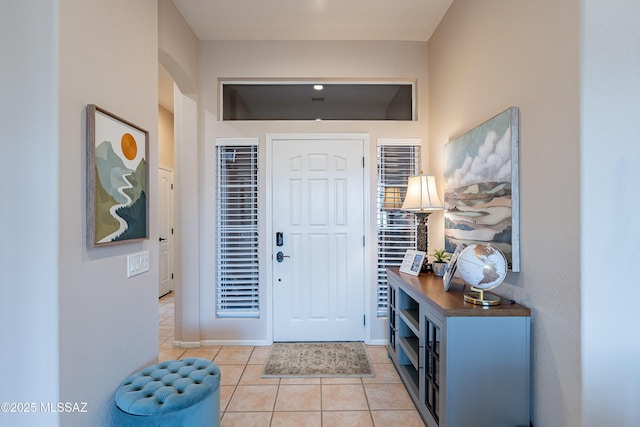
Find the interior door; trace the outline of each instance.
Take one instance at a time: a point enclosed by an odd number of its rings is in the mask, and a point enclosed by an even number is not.
[[[167,169],[159,168],[159,220],[160,224],[159,237],[160,242],[159,281],[159,296],[165,295],[174,289],[173,266],[173,172]]]
[[[274,139],[272,173],[273,225],[273,293],[274,341],[362,341],[364,337],[364,195],[363,139]]]

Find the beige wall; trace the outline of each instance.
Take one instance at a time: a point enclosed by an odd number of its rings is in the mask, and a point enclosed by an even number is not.
[[[158,145],[159,159],[158,163],[160,167],[164,167],[170,169],[174,169],[174,116],[170,111],[160,106],[158,108],[158,123],[159,127],[158,132]]]
[[[175,6],[172,0],[158,0],[158,51],[159,61],[171,75],[182,92],[188,94],[198,93],[199,72],[198,41],[195,35]]]
[[[499,0],[474,1],[456,0],[429,42],[429,109],[431,168],[441,180],[443,173],[443,145],[452,137],[459,135],[511,106],[520,106],[520,143],[521,273],[509,273],[506,282],[495,291],[532,308],[532,421],[535,426],[580,426],[582,422],[580,351],[580,142],[579,102],[580,62],[580,4],[579,0],[522,2]]]
[[[426,43],[412,42],[202,42],[200,50],[200,75],[209,77],[200,83],[202,133],[200,140],[201,159],[200,193],[201,209],[200,226],[201,246],[200,311],[201,340],[232,340],[264,341],[270,329],[266,316],[270,307],[267,292],[270,281],[264,276],[261,296],[263,316],[258,320],[214,319],[215,288],[214,264],[215,252],[213,222],[215,215],[214,196],[215,192],[214,141],[216,137],[259,137],[262,145],[263,161],[265,150],[264,142],[266,133],[333,133],[364,132],[370,134],[369,156],[372,161],[369,171],[375,183],[375,146],[377,138],[420,138],[425,142],[427,134],[427,112]],[[218,78],[254,78],[277,79],[295,78],[354,79],[412,79],[417,81],[417,122],[376,122],[324,121],[223,122],[218,119]],[[366,314],[371,322],[371,339],[384,340],[384,329],[382,320],[377,319],[374,306],[370,306]],[[265,223],[270,218],[265,210],[260,212]],[[375,236],[375,226],[369,228],[369,236]],[[376,281],[371,280],[367,284],[373,291]],[[270,253],[263,258],[270,263]]]
[[[61,425],[68,426],[106,425],[108,412],[111,408],[114,392],[121,381],[136,370],[157,360],[158,338],[158,277],[157,188],[158,148],[154,141],[158,140],[157,103],[157,5],[155,0],[130,1],[62,0],[59,4],[59,173],[57,178],[59,203],[58,218],[60,239],[58,253],[59,284],[60,378],[60,401],[87,402],[88,412],[83,414],[61,414]],[[90,249],[85,244],[85,106],[92,102],[149,131],[149,240]],[[142,251],[150,251],[151,268],[149,272],[130,278],[126,277],[127,255]]]
[[[450,137],[468,129],[513,104],[521,108],[522,273],[511,274],[499,291],[533,308],[533,421],[536,426],[635,426],[639,423],[637,362],[640,352],[635,325],[640,321],[632,299],[638,284],[628,277],[634,266],[638,236],[623,215],[640,210],[635,183],[639,181],[637,130],[640,64],[635,52],[639,51],[638,1],[581,0],[525,2],[457,0],[430,43],[430,130],[424,118],[409,126],[373,124],[369,130],[352,123],[246,125],[217,123],[214,78],[202,90],[203,122],[200,139],[193,119],[177,131],[190,143],[179,148],[189,154],[176,156],[177,168],[184,170],[183,187],[191,189],[181,204],[185,223],[194,224],[182,254],[191,261],[199,256],[199,241],[190,237],[212,234],[207,225],[198,226],[198,218],[211,218],[209,201],[200,213],[198,198],[211,198],[209,186],[197,187],[210,172],[199,158],[201,144],[208,147],[216,136],[252,136],[266,132],[371,131],[373,136],[430,137],[429,171],[441,175],[442,146]],[[151,241],[90,250],[86,249],[84,231],[84,107],[94,102],[150,130],[151,141],[157,140],[156,58],[156,10],[155,1],[22,0],[2,11],[2,50],[11,60],[3,64],[2,92],[13,101],[2,110],[1,140],[22,142],[3,146],[6,162],[1,170],[4,196],[14,208],[2,210],[0,260],[3,275],[2,338],[13,350],[0,352],[1,365],[9,367],[0,390],[0,401],[87,401],[88,414],[3,414],[3,420],[14,426],[103,425],[117,384],[130,372],[154,360],[157,349],[157,272],[152,271],[128,280],[125,274],[126,254],[148,249],[157,260],[155,207],[151,211]],[[204,71],[224,76],[306,76],[369,77],[381,75],[409,77],[416,63],[420,94],[419,114],[426,113],[426,49],[391,44],[371,45],[320,43],[321,55],[302,44],[223,43],[203,46]],[[176,15],[171,0],[159,0],[160,20],[170,19],[159,36],[178,71],[183,90],[197,90],[197,40]],[[188,329],[198,331],[200,307],[210,316],[210,273],[200,283],[197,267],[209,263],[214,251],[206,242],[202,259],[184,269],[196,278],[189,282]],[[603,251],[614,254],[619,269],[600,268]],[[442,219],[434,213],[431,240],[437,240]],[[152,145],[150,170],[154,182],[158,153]],[[195,102],[187,103],[188,115],[195,115]],[[209,323],[204,337],[215,332]],[[179,41],[170,37],[180,31]]]

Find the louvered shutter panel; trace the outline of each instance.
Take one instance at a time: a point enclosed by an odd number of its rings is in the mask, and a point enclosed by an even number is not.
[[[259,284],[258,184],[258,144],[226,145],[219,143],[216,147],[217,167],[217,184],[216,241],[217,245],[216,276],[216,312],[219,317],[260,317]]]
[[[400,210],[406,191],[407,183],[409,176],[418,175],[420,164],[420,141],[411,142],[393,141],[378,142],[377,153],[377,312],[379,317],[387,316],[387,280],[386,267],[399,267],[407,249],[416,249],[416,222],[414,214]]]

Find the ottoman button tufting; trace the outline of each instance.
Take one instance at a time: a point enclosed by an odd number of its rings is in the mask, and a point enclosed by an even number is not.
[[[210,360],[198,358],[190,358],[185,360],[166,361],[147,367],[124,380],[116,391],[112,425],[117,427],[136,426],[160,426],[218,427],[220,415],[220,368]]]

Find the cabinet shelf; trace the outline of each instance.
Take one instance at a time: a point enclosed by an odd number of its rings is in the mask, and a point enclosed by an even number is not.
[[[402,317],[406,322],[408,326],[409,326],[417,336],[419,333],[419,309],[400,309],[400,313]]]
[[[418,338],[414,337],[399,337],[399,343],[403,350],[406,356],[414,367],[414,368],[418,369],[420,367],[419,362],[419,342]]]
[[[413,366],[409,365],[399,365],[398,370],[401,377],[404,381],[405,386],[409,387],[409,392],[414,395],[418,395],[419,391],[419,372]]]

